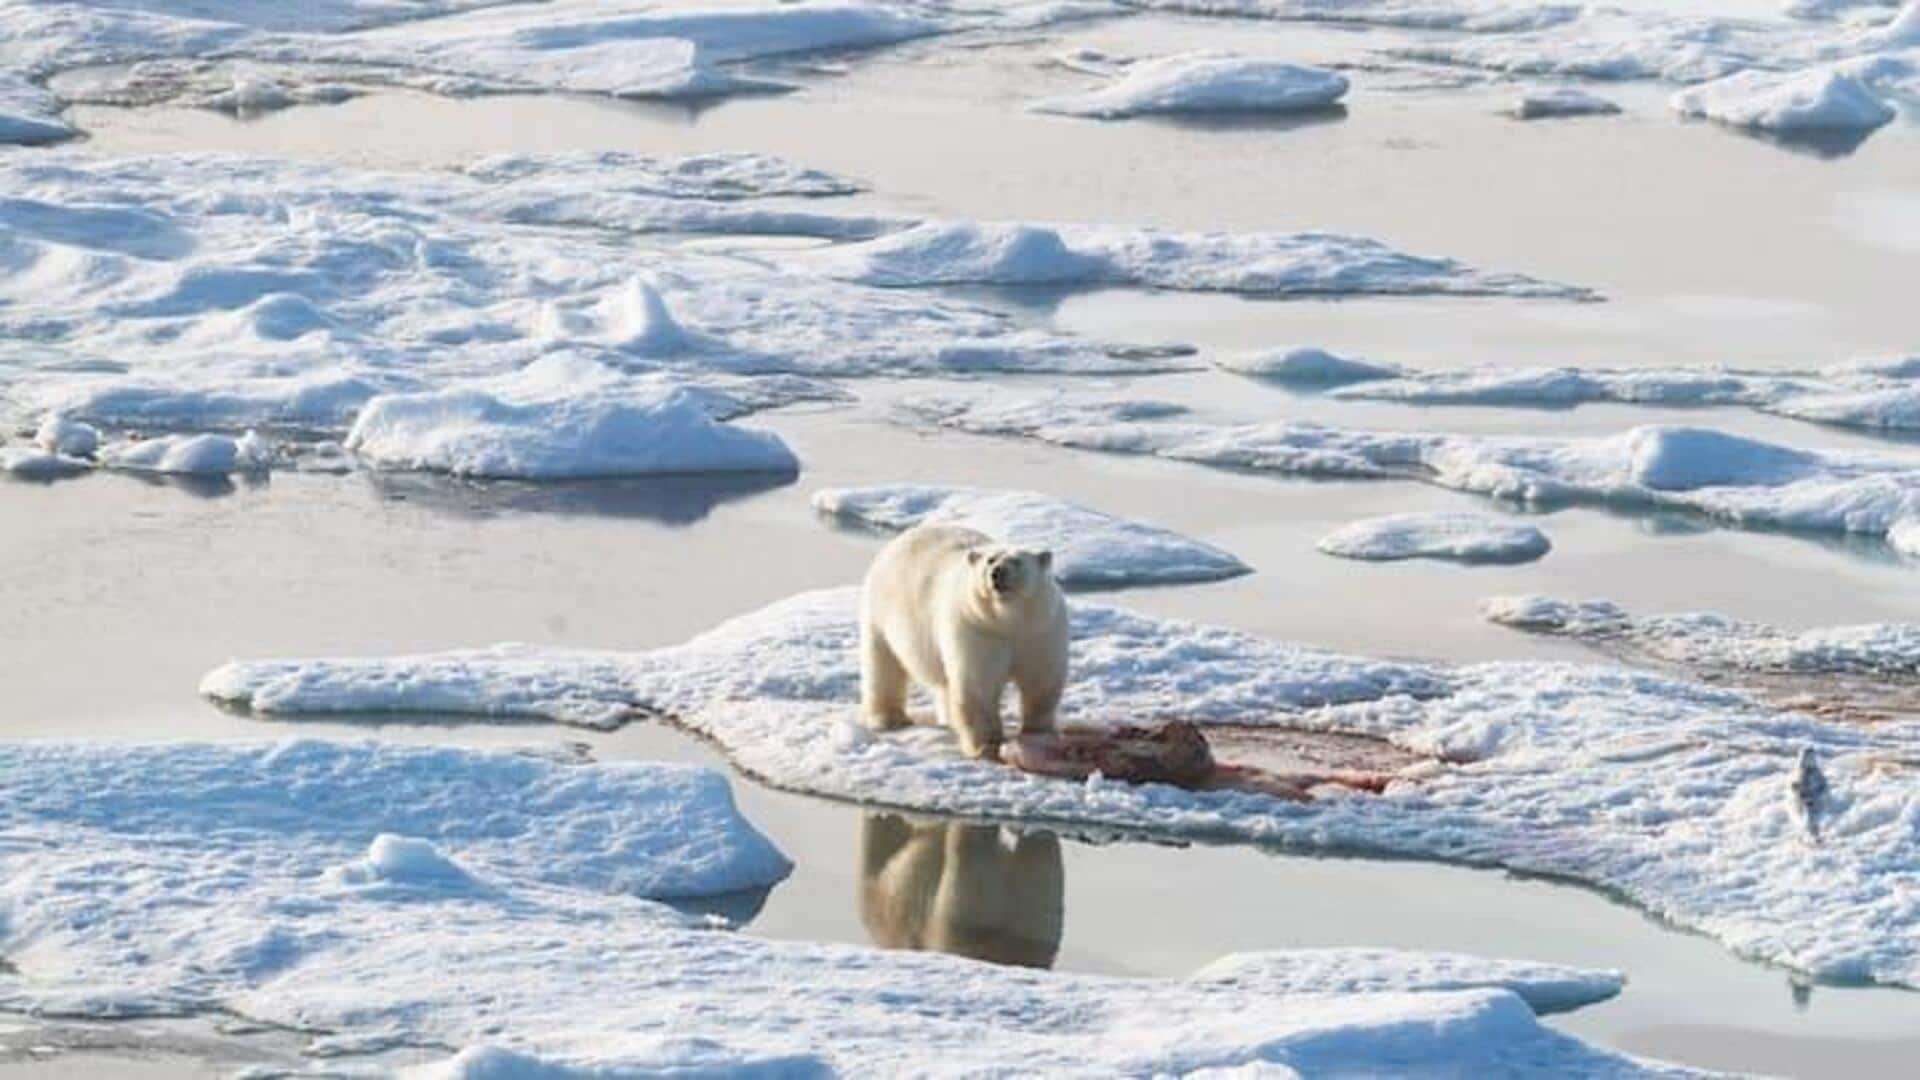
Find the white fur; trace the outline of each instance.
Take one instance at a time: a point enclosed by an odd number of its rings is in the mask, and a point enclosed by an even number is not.
[[[905,531],[882,550],[865,578],[861,623],[862,708],[867,724],[880,731],[910,724],[905,708],[911,680],[931,691],[938,721],[953,729],[967,754],[995,759],[1003,733],[999,703],[1009,680],[1020,690],[1022,733],[1051,730],[1067,675],[1068,627],[1066,604],[1052,575],[1050,552],[1002,547],[978,531],[934,524]],[[993,584],[995,566],[1013,583],[1013,588],[998,592]]]

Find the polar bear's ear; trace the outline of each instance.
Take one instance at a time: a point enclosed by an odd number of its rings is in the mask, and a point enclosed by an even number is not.
[[[985,554],[981,548],[975,547],[966,549],[966,557],[969,565],[977,566]]]
[[[1036,557],[1039,567],[1044,571],[1050,571],[1053,563],[1053,554],[1050,549],[1041,549],[1036,553]]]

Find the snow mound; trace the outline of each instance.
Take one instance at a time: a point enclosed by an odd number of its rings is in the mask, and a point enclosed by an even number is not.
[[[10,914],[0,939],[19,976],[0,975],[0,1004],[7,1008],[81,1015],[140,1015],[231,1007],[265,1019],[247,1007],[249,994],[270,1000],[306,974],[353,965],[351,958],[466,939],[471,945],[576,920],[590,934],[590,918],[622,912],[642,923],[678,925],[682,917],[640,898],[684,898],[765,886],[782,879],[791,866],[734,808],[726,780],[710,770],[664,765],[568,765],[535,755],[294,740],[280,743],[112,745],[44,742],[0,744],[0,768],[19,786],[0,808],[0,827],[12,841],[0,850],[0,903]],[[350,978],[332,986],[337,1005],[316,997],[310,1007],[351,1009]],[[429,963],[413,969],[432,977],[442,969]]]
[[[648,395],[637,393],[627,398],[514,401],[477,389],[377,396],[362,409],[344,444],[363,460],[387,468],[439,471],[470,477],[542,479],[739,471],[796,472],[799,460],[777,435],[715,421],[706,402],[686,389],[671,388]]]
[[[1297,346],[1250,353],[1226,355],[1215,360],[1216,365],[1224,369],[1290,386],[1311,387],[1329,387],[1385,379],[1393,379],[1403,373],[1398,368],[1357,358],[1341,356],[1316,347]]]
[[[1910,892],[1920,885],[1920,837],[1910,828],[1920,795],[1908,772],[1888,766],[1920,733],[1911,720],[1849,726],[1772,710],[1738,694],[1615,667],[1528,663],[1481,664],[1447,671],[1320,653],[1228,631],[1088,604],[1073,605],[1072,675],[1061,719],[1074,725],[1168,717],[1370,733],[1454,764],[1422,767],[1392,782],[1383,796],[1336,794],[1302,805],[1245,793],[1057,781],[967,759],[941,728],[875,736],[857,722],[857,588],[801,595],[731,621],[680,646],[624,657],[626,693],[721,746],[740,770],[796,790],[925,812],[1439,859],[1589,881],[1755,958],[1830,977],[1920,985],[1920,945],[1910,933]],[[495,701],[600,686],[612,659],[527,651],[496,667],[474,652],[381,661],[284,662],[268,674],[274,683],[307,685],[306,708],[404,708],[419,695],[463,693],[480,709]],[[1794,763],[1812,747],[1831,786],[1816,853],[1792,808]],[[242,668],[224,687],[243,700],[253,680]],[[454,688],[437,675],[458,668],[464,681]]]
[[[1779,132],[1814,131],[1869,131],[1888,123],[1897,112],[1855,77],[1832,70],[1814,70],[1784,74],[1747,70],[1710,83],[1680,91],[1671,100],[1672,107],[1683,116],[1711,119],[1731,126]]]
[[[254,432],[249,431],[237,438],[221,434],[173,435],[127,441],[107,446],[99,452],[101,464],[109,468],[137,472],[190,476],[223,476],[238,473],[266,471],[271,465],[272,451],[268,443]]]
[[[0,73],[0,144],[35,145],[62,141],[74,137],[78,132],[59,119],[60,103],[54,96],[42,88],[14,74]]]
[[[1488,515],[1460,513],[1408,513],[1365,519],[1340,528],[1317,542],[1319,551],[1346,558],[1383,561],[1416,558],[1442,559],[1468,563],[1523,563],[1545,556],[1551,545],[1546,535],[1535,527]]]
[[[1896,551],[1904,555],[1920,558],[1920,516],[1897,521],[1888,531],[1887,542]]]
[[[1229,553],[1165,529],[1122,518],[1037,493],[916,485],[894,485],[852,489],[830,489],[816,492],[812,501],[816,511],[881,529],[899,531],[921,524],[950,524],[976,529],[1006,544],[1050,549],[1054,554],[1054,573],[1063,585],[1100,588],[1217,580],[1250,572],[1250,568]]]
[[[846,280],[887,287],[968,284],[1126,285],[1188,291],[1217,291],[1283,295],[1368,294],[1442,294],[1590,298],[1585,290],[1518,275],[1477,270],[1450,259],[1406,254],[1372,239],[1321,233],[1176,233],[1122,226],[931,222],[860,244],[794,255],[795,262]]]
[[[1622,111],[1619,105],[1611,100],[1590,92],[1568,87],[1561,87],[1522,94],[1506,111],[1515,119],[1526,120],[1580,116],[1617,114]]]
[[[75,457],[89,457],[98,449],[100,442],[99,432],[93,426],[56,413],[50,413],[43,420],[35,433],[35,443],[50,453]]]
[[[1571,17],[1514,33],[1438,38],[1389,47],[1380,51],[1395,58],[1466,67],[1505,74],[1615,80],[1656,80],[1691,83],[1720,78],[1749,67],[1763,66],[1812,47],[1829,35],[1804,27],[1713,15],[1586,4]]]
[[[1649,424],[1609,437],[1564,438],[1369,431],[1290,421],[1236,424],[1198,420],[1165,402],[1056,398],[1012,400],[928,396],[902,403],[899,418],[987,434],[1022,437],[1083,449],[1156,456],[1218,467],[1337,477],[1415,479],[1441,487],[1531,504],[1586,503],[1640,510],[1685,510],[1735,525],[1882,537],[1895,522],[1920,513],[1920,457],[1902,454],[1799,450],[1701,428]]]
[[[1031,106],[1037,111],[1106,119],[1161,113],[1247,112],[1282,113],[1331,108],[1350,88],[1346,77],[1334,72],[1274,60],[1213,53],[1189,53],[1138,62],[1127,67],[1110,85],[1094,91],[1047,99]]]
[[[1689,613],[1635,616],[1607,601],[1568,602],[1540,596],[1495,597],[1483,605],[1488,620],[1530,632],[1605,642],[1651,659],[1697,669],[1785,674],[1826,674],[1900,678],[1920,677],[1920,624],[1866,624],[1796,632],[1712,613]]]

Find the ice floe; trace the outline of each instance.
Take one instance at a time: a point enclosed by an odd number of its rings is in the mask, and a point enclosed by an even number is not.
[[[1450,405],[1564,407],[1600,402],[1669,406],[1739,405],[1766,406],[1822,386],[1814,374],[1741,372],[1714,368],[1590,369],[1578,368],[1499,367],[1427,372],[1397,371],[1397,377],[1334,390],[1335,396],[1426,405]]]
[[[1141,227],[1007,223],[930,222],[859,244],[794,255],[794,261],[847,280],[890,287],[972,283],[1014,285],[1130,285],[1173,290],[1239,292],[1278,295],[1367,294],[1461,294],[1590,299],[1589,290],[1516,274],[1478,270],[1452,259],[1408,254],[1369,238],[1323,233],[1179,233]]]
[[[1189,53],[1136,62],[1126,67],[1108,86],[1087,92],[1046,99],[1032,105],[1036,111],[1108,119],[1159,113],[1248,112],[1283,113],[1330,108],[1344,96],[1349,86],[1347,78],[1335,72],[1269,59],[1212,53]]]
[[[1608,98],[1572,87],[1559,87],[1525,93],[1519,96],[1507,110],[1514,118],[1524,120],[1616,114],[1622,111],[1619,105]]]
[[[1073,672],[1062,719],[1073,724],[1132,722],[1157,716],[1364,732],[1454,763],[1414,769],[1380,795],[1332,795],[1303,805],[1245,793],[1050,780],[962,758],[946,731],[927,727],[879,737],[857,723],[856,589],[805,594],[731,621],[679,647],[628,655],[518,650],[498,664],[484,651],[376,660],[234,663],[211,674],[203,689],[220,698],[293,712],[450,706],[463,698],[479,711],[507,699],[531,709],[542,695],[603,695],[658,711],[721,745],[740,769],[786,788],[916,810],[1497,865],[1593,883],[1753,957],[1836,978],[1920,984],[1920,947],[1906,931],[1920,868],[1912,822],[1920,794],[1901,758],[1920,733],[1906,720],[1860,728],[1772,710],[1742,695],[1617,668],[1527,663],[1485,664],[1449,670],[1320,653],[1236,633],[1082,603],[1074,606]],[[1832,790],[1818,845],[1810,845],[1792,810],[1794,765],[1805,748],[1816,751]]]
[[[846,181],[755,155],[707,155],[682,161],[613,156],[595,205],[610,208],[610,228],[541,228],[579,212],[595,163],[581,157],[493,159],[458,173],[386,173],[285,161],[213,156],[107,159],[56,151],[0,161],[0,250],[11,273],[0,284],[0,334],[13,342],[0,369],[0,402],[22,426],[53,412],[100,425],[189,432],[287,426],[339,437],[374,396],[479,389],[558,353],[765,406],[822,393],[792,381],[793,374],[870,375],[992,370],[1108,373],[1189,367],[1192,363],[1029,328],[1006,314],[971,304],[864,287],[719,254],[637,243],[622,230],[639,225],[677,230],[819,228],[834,215],[761,209],[755,196],[825,194],[846,188]]]
[[[1567,601],[1536,595],[1494,597],[1483,605],[1488,620],[1522,630],[1605,643],[1617,649],[1693,669],[1792,674],[1835,674],[1909,678],[1920,676],[1920,624],[1869,624],[1796,631],[1713,613],[1685,613],[1639,616],[1605,600]]]
[[[1580,5],[1560,3],[1464,3],[1447,0],[1133,0],[1140,8],[1208,15],[1281,20],[1344,23],[1472,33],[1505,33],[1557,25],[1573,19],[1580,13]]]
[[[697,395],[680,388],[618,398],[513,401],[475,389],[377,396],[360,411],[344,445],[362,459],[383,467],[438,471],[473,477],[543,479],[740,471],[795,472],[799,461],[777,435],[716,421]]]
[[[57,414],[48,414],[36,430],[35,442],[47,452],[77,457],[88,457],[94,453],[100,444],[99,432],[92,425]]]
[[[827,489],[815,493],[812,504],[819,512],[879,529],[898,531],[923,523],[953,524],[973,528],[1006,543],[1047,548],[1054,553],[1054,573],[1064,585],[1097,588],[1216,580],[1247,573],[1251,569],[1228,552],[1163,528],[1115,516],[1038,493],[919,485],[895,485],[850,489]]]
[[[902,417],[981,433],[1025,437],[1088,450],[1152,455],[1216,466],[1310,475],[1418,479],[1438,486],[1527,503],[1584,503],[1697,512],[1735,525],[1884,537],[1895,522],[1920,513],[1920,458],[1910,454],[1795,449],[1699,427],[1644,425],[1613,436],[1581,438],[1494,436],[1342,429],[1303,422],[1231,423],[1198,419],[1172,403],[1056,397],[994,402],[958,397],[923,397],[902,403]]]
[[[1532,525],[1484,514],[1435,512],[1398,514],[1360,520],[1342,527],[1318,541],[1317,549],[1328,554],[1360,560],[1442,559],[1467,563],[1517,563],[1537,560],[1551,548],[1547,535]]]
[[[1920,515],[1896,522],[1890,529],[1887,535],[1887,542],[1894,550],[1904,555],[1920,559]]]
[[[61,141],[73,137],[77,132],[59,119],[60,103],[53,95],[41,87],[12,74],[0,74],[0,144],[41,144]]]
[[[1245,353],[1227,354],[1214,358],[1214,364],[1224,369],[1285,385],[1309,388],[1324,388],[1382,379],[1393,379],[1404,374],[1403,369],[1358,358],[1343,356],[1316,347],[1296,346]]]
[[[1723,79],[1682,90],[1672,97],[1672,107],[1682,115],[1710,119],[1732,126],[1780,132],[1816,130],[1872,130],[1890,121],[1897,112],[1856,78],[1833,70],[1809,70],[1782,75],[1753,71],[1740,72]]]

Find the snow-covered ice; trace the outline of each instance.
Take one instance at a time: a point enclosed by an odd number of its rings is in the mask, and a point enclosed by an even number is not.
[[[1616,114],[1622,111],[1617,103],[1599,95],[1573,87],[1555,87],[1521,94],[1508,109],[1509,115],[1521,120]]]
[[[1062,716],[1070,724],[1129,722],[1165,716],[1372,733],[1451,763],[1415,768],[1380,796],[1337,793],[1304,805],[1243,793],[1053,780],[963,758],[946,731],[925,727],[879,737],[857,721],[856,588],[803,594],[731,621],[680,646],[640,654],[576,654],[520,648],[498,664],[484,651],[390,660],[233,663],[211,674],[204,689],[220,698],[261,706],[256,689],[282,711],[445,709],[463,699],[481,711],[504,699],[532,709],[541,696],[606,694],[659,711],[722,746],[739,769],[785,788],[922,811],[1427,858],[1497,866],[1594,883],[1751,957],[1826,976],[1920,985],[1920,945],[1907,930],[1920,873],[1920,839],[1910,825],[1920,800],[1908,766],[1891,765],[1917,735],[1911,720],[1855,727],[1772,710],[1738,694],[1611,667],[1499,662],[1450,670],[1321,653],[1237,633],[1083,603],[1074,605],[1073,673]],[[1793,763],[1813,747],[1833,790],[1819,845],[1810,849],[1790,809]]]
[[[1415,479],[1442,487],[1526,503],[1592,503],[1626,508],[1693,511],[1734,525],[1883,537],[1896,521],[1920,514],[1920,454],[1796,449],[1698,427],[1647,424],[1613,436],[1561,438],[1356,430],[1301,422],[1231,423],[1198,419],[1174,403],[1056,396],[1019,400],[924,396],[902,403],[902,419],[1107,452],[1151,455],[1221,467],[1325,476]]]
[[[1810,374],[1741,372],[1709,367],[1618,369],[1507,366],[1424,372],[1396,372],[1396,376],[1334,391],[1340,397],[1431,405],[1566,407],[1601,402],[1665,406],[1740,405],[1763,407],[1826,385]]]
[[[831,194],[850,182],[756,155],[601,159],[611,174],[598,186],[589,179],[596,164],[577,156],[482,160],[467,172],[387,173],[286,161],[216,156],[106,159],[58,151],[0,161],[0,249],[11,272],[0,284],[0,336],[15,340],[0,368],[0,408],[23,426],[54,412],[101,426],[200,432],[287,426],[339,438],[375,396],[479,390],[557,355],[760,406],[831,394],[793,381],[793,374],[871,375],[994,370],[1107,373],[1189,367],[1192,363],[1030,328],[1006,314],[972,304],[869,288],[728,256],[635,242],[629,228],[779,230],[788,213],[808,232],[836,215],[762,208],[761,197]],[[609,210],[609,228],[529,228],[572,218],[584,197]],[[604,391],[593,380],[577,388],[584,397]],[[874,224],[857,214],[860,236]]]
[[[616,911],[653,925],[682,920],[641,898],[687,898],[767,886],[786,876],[791,864],[735,811],[726,779],[710,770],[668,765],[572,765],[532,755],[363,743],[293,742],[109,746],[61,742],[0,744],[9,795],[0,811],[0,947],[20,974],[0,977],[0,1007],[48,1014],[149,1015],[222,1007],[246,1009],[250,994],[273,998],[278,983],[388,949],[406,951],[447,921],[441,943],[572,925],[583,933]],[[354,1009],[344,981],[314,1008]]]
[[[1343,356],[1312,346],[1294,346],[1243,353],[1226,354],[1215,358],[1213,363],[1224,369],[1286,385],[1313,388],[1323,388],[1382,379],[1393,379],[1403,374],[1402,369],[1354,357]]]
[[[1132,0],[1141,8],[1206,15],[1296,21],[1344,23],[1413,29],[1497,34],[1551,26],[1570,21],[1580,13],[1580,5],[1561,3],[1487,2],[1462,2],[1458,0]]]
[[[91,425],[53,412],[46,416],[36,430],[35,441],[41,448],[51,453],[77,457],[89,457],[96,451],[100,443],[99,431]]]
[[[1787,398],[1769,406],[1768,411],[1808,421],[1855,428],[1894,430],[1920,430],[1920,385],[1897,385],[1883,388],[1825,393],[1811,393]]]
[[[1213,53],[1189,53],[1135,62],[1122,70],[1110,85],[1082,93],[1050,98],[1033,104],[1037,111],[1107,119],[1159,113],[1247,112],[1281,113],[1330,108],[1348,91],[1349,81],[1339,73],[1270,59]]]
[[[60,102],[43,88],[14,74],[0,73],[0,144],[38,144],[58,142],[78,134],[59,118]]]
[[[1004,543],[1052,550],[1054,574],[1064,585],[1097,588],[1218,580],[1250,572],[1250,568],[1228,552],[1160,527],[1119,517],[1039,493],[918,485],[892,485],[852,489],[829,489],[816,492],[812,503],[819,512],[884,530],[900,531],[922,523],[957,525],[975,529]]]
[[[748,471],[797,472],[799,460],[777,435],[715,420],[697,394],[675,388],[627,397],[514,401],[473,389],[374,397],[361,411],[344,444],[362,459],[382,467],[439,471],[469,477],[540,479]]]
[[[1237,292],[1280,295],[1369,294],[1460,294],[1589,299],[1588,290],[1516,274],[1479,270],[1448,258],[1412,255],[1369,238],[1323,233],[1180,233],[1142,227],[1008,223],[930,222],[864,243],[792,255],[793,261],[850,281],[892,287],[956,284],[1050,285],[1129,285],[1172,290]]]
[[[1788,674],[1839,674],[1894,678],[1920,677],[1920,623],[1883,623],[1793,631],[1757,622],[1703,612],[1637,616],[1605,600],[1567,601],[1536,595],[1493,597],[1483,607],[1489,620],[1521,630],[1608,643],[1651,658],[1690,668]]]
[[[1897,112],[1857,78],[1834,70],[1810,70],[1783,75],[1754,71],[1745,71],[1674,94],[1671,107],[1684,116],[1711,119],[1731,126],[1781,132],[1832,130],[1860,131],[1876,129],[1893,119]]]
[[[759,940],[655,902],[771,885],[790,865],[735,811],[725,779],[708,770],[669,765],[564,763],[538,754],[302,741],[132,746],[65,743],[0,743],[0,761],[17,791],[0,809],[1,1007],[43,1015],[104,1017],[214,1010],[308,1034],[315,1054],[398,1047],[455,1052],[429,1069],[438,1074],[630,1075],[670,1069],[908,1072],[932,1059],[957,1072],[1081,1070],[1180,1074],[1209,1066],[1387,1070],[1407,1061],[1460,1074],[1540,1069],[1615,1076],[1684,1074],[1592,1047],[1540,1024],[1534,1013],[1576,1007],[1617,993],[1619,975],[1544,964],[1373,949],[1308,949],[1232,955],[1183,978],[1126,978],[1005,968],[938,954]]]
[[[1887,535],[1887,542],[1895,551],[1910,557],[1920,558],[1920,516],[1899,520],[1890,529]]]
[[[1442,559],[1467,563],[1518,563],[1536,560],[1547,553],[1551,546],[1547,535],[1534,526],[1493,515],[1453,512],[1395,514],[1353,522],[1325,536],[1316,545],[1322,553],[1360,560]]]

